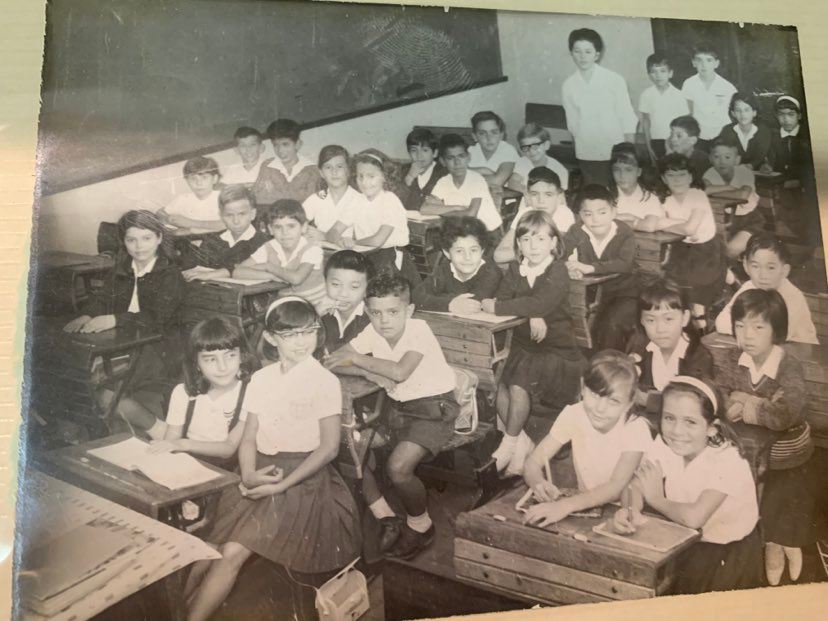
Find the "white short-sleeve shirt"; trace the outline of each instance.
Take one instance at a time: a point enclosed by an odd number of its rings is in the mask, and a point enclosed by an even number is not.
[[[681,503],[695,503],[705,490],[715,490],[726,494],[726,498],[702,527],[702,541],[724,544],[740,540],[752,532],[758,521],[759,516],[755,484],[747,461],[740,456],[736,447],[729,445],[719,448],[707,447],[689,463],[670,449],[659,435],[652,443],[644,457],[660,463],[665,480],[665,495],[668,500]]]
[[[568,190],[569,173],[568,169],[554,158],[547,156],[545,162],[540,165],[549,169],[558,175],[561,183],[561,190]],[[521,157],[517,162],[514,169],[514,174],[521,176],[524,187],[528,182],[529,173],[537,166],[527,157]]]
[[[556,208],[551,217],[553,222],[561,233],[566,233],[575,223],[575,216],[566,204],[559,204]],[[517,224],[522,216],[533,209],[527,206],[525,199],[521,199],[517,212],[510,225],[509,230],[516,231]]]
[[[382,226],[387,225],[392,227],[392,233],[382,246],[384,248],[403,247],[409,244],[409,236],[408,221],[405,209],[398,197],[390,191],[383,191],[372,200],[363,196],[363,200],[355,202],[352,209],[353,217],[354,239],[363,239],[377,233]]]
[[[639,99],[639,112],[648,115],[650,122],[650,139],[668,139],[670,134],[670,123],[676,118],[690,114],[687,100],[680,90],[673,85],[669,83],[667,89],[662,92],[654,84],[643,91]]]
[[[585,491],[594,489],[610,480],[619,459],[624,452],[644,452],[652,442],[649,428],[644,418],[634,418],[628,421],[621,417],[614,427],[605,433],[599,432],[592,426],[584,409],[583,403],[579,402],[565,407],[553,424],[548,434],[561,445],[571,442],[573,459],[580,490]]]
[[[468,152],[470,156],[469,168],[488,168],[496,173],[500,165],[504,163],[515,163],[519,158],[517,151],[512,145],[503,140],[501,140],[491,157],[487,159],[483,153],[481,146],[478,143],[468,148]]]
[[[349,343],[354,350],[362,354],[372,354],[376,358],[399,362],[407,352],[412,351],[422,354],[423,358],[408,378],[403,382],[397,384],[388,394],[394,400],[404,402],[420,398],[438,395],[455,390],[455,374],[446,361],[439,343],[425,320],[409,318],[402,336],[394,347],[369,324]]]
[[[716,169],[712,167],[707,170],[703,176],[703,181],[708,184],[713,185],[730,185],[737,188],[741,188],[748,185],[752,189],[747,203],[738,205],[734,211],[734,215],[740,216],[745,215],[751,212],[757,207],[759,198],[755,190],[755,176],[753,172],[749,167],[740,164],[735,166],[732,180],[729,183],[724,180],[721,175]]]
[[[693,209],[703,209],[704,215],[694,236],[689,236],[684,239],[684,243],[697,244],[705,243],[716,237],[716,224],[709,200],[704,191],[692,187],[685,196],[683,202],[679,202],[673,195],[669,195],[665,200],[663,207],[668,218],[686,221],[690,219]]]
[[[651,215],[660,218],[664,216],[664,210],[660,201],[657,195],[653,193],[649,193],[646,197],[642,188],[638,184],[634,190],[629,196],[619,189],[617,201],[617,215],[629,215],[641,219]]]
[[[488,232],[496,229],[502,224],[502,220],[492,198],[487,182],[483,176],[472,170],[467,170],[463,183],[458,188],[451,175],[444,175],[435,185],[432,191],[432,195],[441,200],[447,205],[459,205],[468,206],[474,198],[481,198],[481,203],[476,217],[483,222]]]
[[[260,159],[255,163],[251,169],[246,169],[243,164],[239,162],[222,169],[221,181],[226,185],[234,185],[238,184],[249,185],[255,183],[258,178],[264,158],[260,157]]]
[[[692,103],[692,114],[699,124],[701,132],[699,137],[703,140],[711,140],[716,138],[721,132],[724,126],[730,124],[729,108],[732,95],[738,90],[732,84],[717,73],[709,87],[705,86],[697,74],[686,79],[681,90],[685,98]]]
[[[307,219],[313,223],[315,227],[326,234],[338,221],[347,226],[342,236],[353,237],[354,206],[361,201],[365,201],[365,197],[351,186],[347,186],[346,191],[338,202],[334,202],[331,192],[327,191],[321,197],[319,193],[312,194],[302,203]]]
[[[227,438],[229,431],[229,425],[235,412],[242,383],[240,380],[234,388],[226,392],[215,399],[208,394],[200,394],[196,396],[193,414],[187,436],[193,440],[207,442],[221,442]],[[178,384],[171,394],[166,423],[170,426],[184,426],[190,398],[186,391],[184,384]]]
[[[194,193],[189,192],[177,195],[173,199],[164,209],[168,215],[178,215],[195,220],[210,221],[214,221],[219,220],[220,216],[218,199],[220,191],[214,190],[205,198],[200,200]]]
[[[311,245],[305,237],[302,237],[293,250],[288,256],[279,242],[275,239],[271,240],[264,244],[253,253],[250,258],[257,264],[262,264],[267,262],[269,257],[268,252],[268,247],[274,252],[282,267],[286,267],[295,259],[301,255],[301,263],[308,263],[312,265],[314,270],[320,270],[322,267],[324,256],[323,250],[319,246]]]
[[[280,362],[265,367],[254,374],[246,391],[241,419],[246,419],[246,412],[256,413],[258,419],[257,450],[263,454],[274,455],[280,452],[309,452],[318,448],[320,442],[319,419],[342,414],[342,395],[339,379],[311,356],[284,373]]]

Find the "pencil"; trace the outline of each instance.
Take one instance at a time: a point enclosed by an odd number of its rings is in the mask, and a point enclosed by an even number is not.
[[[550,465],[548,460],[544,460],[544,474],[547,482],[552,482],[551,470]]]

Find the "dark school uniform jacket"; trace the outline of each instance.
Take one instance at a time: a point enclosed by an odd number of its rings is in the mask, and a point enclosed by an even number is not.
[[[450,261],[441,255],[430,275],[417,286],[412,295],[414,303],[418,309],[445,312],[449,311],[449,303],[456,297],[462,294],[471,293],[474,299],[480,300],[495,297],[498,287],[503,276],[502,270],[492,261],[488,261],[482,264],[476,274],[467,281],[459,281],[453,274]]]
[[[262,163],[258,177],[253,186],[253,191],[258,205],[269,205],[280,199],[292,199],[302,203],[312,194],[317,191],[321,175],[317,165],[307,165],[288,181],[282,172],[268,165],[276,158],[270,158]]]
[[[714,378],[714,365],[712,356],[708,349],[697,339],[688,337],[689,344],[684,357],[679,359],[678,371],[679,375],[687,375],[698,378]],[[652,375],[652,364],[653,352],[646,350],[649,340],[645,335],[638,333],[630,340],[627,352],[636,358],[640,372],[638,385],[641,390],[647,392],[656,390]]]
[[[339,323],[334,315],[330,313],[323,314],[321,318],[321,323],[325,331],[325,350],[329,354],[340,348],[361,333],[363,329],[370,324],[370,319],[364,310],[362,314],[356,315],[350,323],[345,328],[344,332],[340,333]]]
[[[185,251],[180,261],[181,268],[185,270],[192,268],[198,265],[213,269],[227,269],[232,273],[233,269],[248,258],[265,243],[271,239],[258,229],[252,238],[238,241],[232,248],[221,236],[225,231],[212,233],[205,236],[198,247],[191,245]]]
[[[571,227],[564,238],[564,258],[567,259],[576,248],[578,252],[578,260],[583,263],[592,265],[595,269],[594,275],[619,274],[619,276],[602,284],[602,296],[604,301],[619,297],[636,297],[638,293],[639,282],[634,270],[635,246],[635,239],[633,230],[626,223],[616,220],[617,231],[599,258],[596,253],[582,224],[577,224]]]
[[[410,186],[406,186],[404,182],[400,183],[398,195],[406,210],[419,211],[426,197],[430,195],[438,180],[449,173],[439,162],[435,162],[431,175],[423,187],[420,187],[418,177],[413,180]],[[403,180],[410,170],[412,164],[407,164],[402,171]]]
[[[774,171],[782,173],[786,180],[798,179],[805,186],[809,186],[814,176],[814,171],[810,141],[808,140],[806,128],[801,125],[796,136],[781,137],[779,129],[772,132],[772,136],[769,155],[769,163]]]
[[[726,140],[736,146],[741,157],[741,164],[745,164],[750,165],[755,171],[763,164],[768,157],[771,145],[772,138],[771,131],[766,126],[757,124],[757,131],[754,135],[748,142],[747,149],[743,148],[734,125],[725,125],[720,134],[719,138]]]

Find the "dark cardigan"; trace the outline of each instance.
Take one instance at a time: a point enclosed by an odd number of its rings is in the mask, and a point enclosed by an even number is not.
[[[371,323],[366,311],[357,316],[345,327],[344,333],[340,334],[337,319],[331,314],[326,314],[321,317],[321,323],[325,332],[325,350],[329,354],[335,351],[347,343],[361,333],[363,329]]]
[[[564,257],[568,258],[576,248],[578,252],[578,260],[582,263],[592,265],[595,269],[594,275],[617,274],[621,276],[606,282],[602,286],[602,293],[604,301],[619,297],[637,297],[639,284],[637,275],[634,271],[635,245],[634,231],[624,222],[616,221],[617,233],[609,243],[599,258],[596,253],[582,224],[577,224],[569,229],[564,238],[564,244],[565,248]]]
[[[471,293],[475,299],[480,300],[494,297],[503,276],[502,270],[491,261],[484,263],[473,277],[467,281],[460,281],[452,274],[450,261],[441,255],[431,274],[417,286],[412,295],[413,300],[417,309],[444,312],[449,310],[449,303],[456,297],[462,294]]]
[[[771,131],[764,125],[757,124],[758,129],[754,136],[749,140],[747,149],[743,148],[733,124],[723,126],[719,138],[727,141],[737,147],[740,155],[742,164],[750,165],[755,170],[759,168],[768,158],[772,138]]]
[[[406,210],[419,211],[427,196],[431,194],[434,187],[439,180],[448,173],[439,161],[436,161],[431,175],[425,185],[426,186],[420,187],[417,177],[413,180],[410,186],[406,186],[403,181],[399,184],[398,195]],[[407,175],[412,165],[408,164],[402,168],[402,180]]]
[[[185,251],[180,261],[182,269],[189,269],[198,265],[213,269],[226,269],[232,273],[233,269],[248,258],[265,243],[270,240],[267,236],[257,229],[255,234],[251,239],[238,241],[232,248],[226,241],[221,238],[222,232],[211,233],[203,238],[199,246],[190,245]]]

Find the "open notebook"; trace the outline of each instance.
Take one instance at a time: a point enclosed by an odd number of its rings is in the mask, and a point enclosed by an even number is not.
[[[218,478],[220,474],[206,467],[186,453],[164,453],[152,454],[148,452],[149,444],[136,438],[132,437],[121,442],[103,447],[89,450],[89,454],[127,470],[139,471],[153,481],[172,490],[193,486]]]

